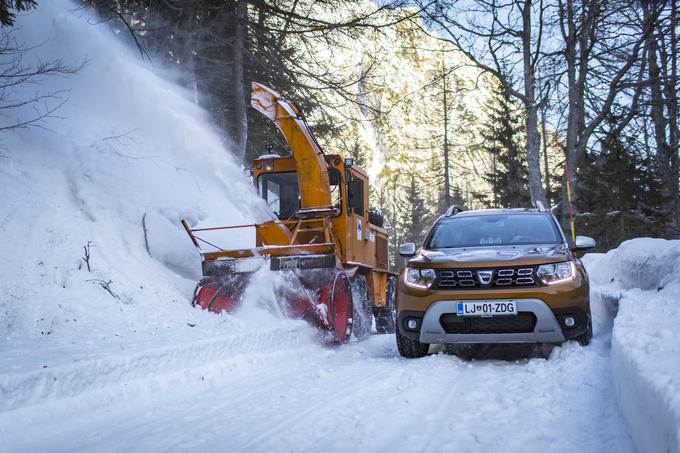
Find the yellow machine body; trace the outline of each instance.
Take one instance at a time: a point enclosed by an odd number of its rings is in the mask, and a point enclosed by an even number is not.
[[[253,181],[260,195],[280,219],[257,224],[214,228],[192,229],[183,221],[184,226],[205,261],[254,257],[291,257],[309,255],[335,255],[335,268],[341,269],[351,277],[358,273],[366,275],[373,306],[382,307],[386,305],[386,288],[389,271],[388,260],[388,236],[386,230],[369,222],[369,182],[366,173],[339,156],[324,154],[301,113],[294,104],[281,98],[276,92],[258,83],[252,83],[251,105],[274,122],[285,138],[291,150],[290,156],[266,155],[255,160],[252,167]],[[202,251],[197,233],[208,230],[242,228],[255,227],[256,244],[253,249]],[[288,198],[283,195],[286,190],[290,191]]]

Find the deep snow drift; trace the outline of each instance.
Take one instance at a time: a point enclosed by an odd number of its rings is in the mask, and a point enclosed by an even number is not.
[[[628,423],[629,430],[639,451],[680,452],[680,306],[678,295],[680,291],[680,241],[670,241],[659,239],[642,238],[624,242],[618,248],[600,256],[592,256],[589,271],[597,293],[617,315],[613,331],[612,346],[613,375],[618,403]]]
[[[193,288],[200,275],[199,257],[178,221],[185,217],[191,224],[232,225],[267,218],[267,210],[209,122],[207,114],[191,102],[183,89],[154,74],[139,56],[119,43],[106,24],[102,24],[67,0],[52,0],[17,18],[15,37],[26,47],[25,64],[57,60],[74,67],[86,63],[76,75],[44,78],[41,84],[20,85],[12,94],[15,98],[58,92],[65,105],[38,126],[0,134],[0,331],[0,358],[11,361],[19,343],[37,351],[41,344],[77,344],[72,350],[114,342],[149,341],[149,333],[179,339],[237,331],[250,317],[214,316],[189,307]],[[258,312],[252,314],[253,322],[291,325]],[[13,110],[6,123],[33,115],[28,108]],[[252,299],[265,299],[271,295],[265,281]],[[92,272],[88,272],[82,258],[89,243]],[[142,222],[145,215],[150,255],[146,250]],[[223,240],[222,244],[248,246],[244,236],[237,245]]]

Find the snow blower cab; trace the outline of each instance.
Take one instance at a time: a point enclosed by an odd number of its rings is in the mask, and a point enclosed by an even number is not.
[[[385,333],[394,331],[394,275],[388,271],[388,239],[380,212],[368,208],[368,176],[353,164],[353,160],[336,155],[326,155],[314,137],[303,115],[294,104],[281,98],[276,92],[258,83],[252,83],[251,105],[277,125],[290,147],[291,156],[267,154],[255,160],[252,167],[253,181],[259,194],[278,219],[257,224],[207,228],[192,228],[183,220],[183,225],[202,257],[204,277],[196,287],[193,304],[216,313],[235,310],[255,271],[267,266],[273,271],[283,273],[285,284],[277,285],[277,301],[288,316],[307,319],[322,331],[327,342],[340,343],[347,341],[352,333],[359,339],[370,333],[374,315],[378,332]],[[243,249],[223,249],[202,238],[201,233],[220,231],[227,233],[246,228],[255,229],[255,247]]]

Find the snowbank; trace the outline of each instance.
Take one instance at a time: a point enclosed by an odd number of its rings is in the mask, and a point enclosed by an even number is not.
[[[193,288],[200,275],[200,258],[179,223],[183,217],[192,225],[234,225],[268,218],[268,212],[221,138],[211,127],[208,115],[191,101],[188,92],[153,73],[137,54],[123,46],[108,27],[68,0],[52,0],[17,18],[15,37],[26,50],[23,61],[26,65],[55,61],[74,67],[85,64],[75,75],[41,78],[40,83],[22,84],[5,94],[16,100],[52,94],[45,102],[65,102],[61,108],[36,126],[0,133],[0,356],[4,370],[13,365],[6,360],[16,350],[39,352],[45,346],[133,341],[143,342],[156,335],[157,343],[176,341],[182,331],[181,339],[249,331],[253,325],[290,326],[290,322],[261,314],[253,322],[229,315],[215,316],[190,307]],[[5,110],[1,126],[32,117],[33,107]],[[222,241],[222,246],[251,246],[244,235],[235,242]],[[256,293],[257,299],[266,299],[267,284]],[[90,271],[83,259],[88,246]],[[148,251],[145,239],[143,220],[147,229]]]
[[[643,238],[623,242],[620,247],[602,256],[585,259],[593,283],[597,285],[599,295],[618,312],[614,325],[612,340],[612,360],[614,384],[619,406],[627,422],[631,436],[639,452],[680,452],[680,335],[677,330],[680,325],[680,305],[677,296],[680,291],[680,241]]]

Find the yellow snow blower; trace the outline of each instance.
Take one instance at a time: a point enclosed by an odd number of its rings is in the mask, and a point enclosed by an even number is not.
[[[325,153],[317,142],[300,110],[273,90],[254,82],[251,89],[251,106],[274,122],[287,141],[292,155],[263,155],[255,160],[252,167],[253,181],[260,195],[279,219],[257,224],[193,229],[182,219],[182,224],[201,255],[204,278],[198,283],[194,295],[193,304],[216,313],[235,310],[255,271],[264,266],[284,274],[288,283],[277,290],[277,299],[288,316],[305,319],[317,326],[324,334],[324,341],[331,343],[345,343],[353,332],[358,339],[370,334],[373,316],[378,333],[394,332],[394,275],[388,271],[388,237],[381,212],[368,208],[369,181],[366,174],[354,165],[353,159]],[[255,229],[255,248],[225,250],[202,238],[207,231],[245,229]]]

